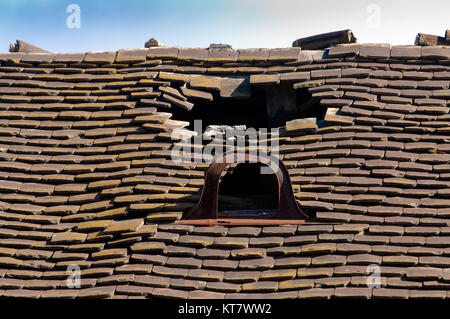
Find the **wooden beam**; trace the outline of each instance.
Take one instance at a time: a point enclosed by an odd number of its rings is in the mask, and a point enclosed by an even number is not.
[[[302,38],[295,40],[292,45],[294,47],[300,47],[305,50],[310,50],[321,49],[329,47],[333,45],[345,43],[355,43],[357,39],[355,37],[350,29],[345,30],[336,31]]]

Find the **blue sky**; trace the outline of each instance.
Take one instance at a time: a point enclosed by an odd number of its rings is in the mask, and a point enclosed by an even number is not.
[[[18,39],[26,41],[53,52],[82,52],[92,50],[112,50],[143,47],[148,38],[154,37],[164,44],[191,47],[208,47],[210,43],[229,43],[235,48],[268,47],[288,47],[297,38],[330,31],[351,28],[361,44],[370,42],[398,44],[412,44],[418,32],[443,35],[446,29],[450,29],[450,1],[446,0],[411,1],[401,0],[258,0],[59,0],[0,0],[0,52],[6,52],[12,42]],[[81,9],[81,28],[67,28],[66,21],[69,15],[65,9],[71,4],[77,4]]]

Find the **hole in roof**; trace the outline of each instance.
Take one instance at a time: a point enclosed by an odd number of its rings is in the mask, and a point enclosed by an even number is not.
[[[326,114],[327,110],[327,106],[320,104],[320,100],[318,98],[314,98],[310,92],[307,88],[296,89],[296,96],[298,112],[298,118],[315,118],[318,120],[323,120]]]
[[[174,106],[171,110],[172,114],[172,119],[177,120],[186,121],[190,123],[187,129],[194,130],[194,120],[202,119],[202,125],[203,129],[210,125],[224,125],[233,126],[244,125],[248,128],[266,128],[270,129],[284,126],[287,121],[300,118],[309,118],[314,117],[320,120],[323,119],[326,113],[326,107],[320,104],[320,100],[313,97],[307,88],[301,89],[293,89],[292,83],[283,83],[283,84],[259,87],[255,86],[251,87],[251,94],[245,98],[239,98],[221,97],[218,91],[211,92],[213,96],[213,101],[203,99],[189,98],[190,102],[194,103],[194,107],[189,111],[179,107]]]
[[[173,119],[187,121],[191,124],[187,128],[194,131],[194,120],[201,119],[204,130],[208,125],[227,125],[231,126],[238,125],[245,125],[248,127],[260,128],[268,126],[265,98],[264,92],[252,92],[251,97],[244,99],[220,97],[219,92],[213,92],[213,101],[198,99],[189,99],[195,106],[189,111],[176,107],[171,110]]]
[[[223,172],[219,183],[218,200],[218,218],[250,218],[254,217],[263,218],[269,218],[278,212],[279,200],[278,180],[274,172],[270,174],[261,174],[261,167],[266,165],[259,163],[240,163],[231,165]]]

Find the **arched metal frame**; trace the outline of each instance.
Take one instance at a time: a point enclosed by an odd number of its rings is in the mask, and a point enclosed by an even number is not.
[[[240,156],[244,155],[244,162],[248,163],[260,163],[272,167],[275,165],[277,169],[275,171],[278,183],[278,210],[273,219],[294,220],[305,220],[309,217],[302,212],[295,199],[288,171],[286,167],[281,160],[273,156],[268,156],[264,158],[267,162],[262,161],[262,158],[248,152],[236,153],[232,150],[220,157],[216,158],[206,171],[205,176],[205,183],[199,201],[196,206],[187,211],[183,217],[183,220],[197,220],[206,219],[211,220],[218,219],[218,196],[220,177],[225,168],[231,164],[240,163],[244,163],[241,161],[229,161],[230,158],[235,159],[234,155]]]

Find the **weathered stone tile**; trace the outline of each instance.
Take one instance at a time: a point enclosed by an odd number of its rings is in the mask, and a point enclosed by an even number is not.
[[[361,298],[366,299],[371,298],[372,294],[372,289],[370,288],[349,287],[348,287],[340,287],[335,289],[335,296],[337,297],[352,298]]]
[[[267,61],[269,57],[270,51],[266,49],[241,49],[237,51],[239,52],[238,62],[239,61],[246,62]]]
[[[422,256],[420,257],[419,258],[419,264],[421,265],[439,267],[443,267],[447,268],[449,265],[450,258],[448,257],[434,256]]]
[[[350,281],[350,277],[333,277],[331,278],[322,278],[314,280],[315,286],[315,287],[320,288],[330,288],[343,287],[347,286]]]
[[[78,295],[79,290],[77,289],[54,289],[50,290],[43,291],[40,297],[41,299],[44,298],[48,298],[52,299],[56,298],[61,299],[73,299],[77,297]]]
[[[262,272],[260,278],[260,280],[278,280],[276,281],[292,279],[296,277],[297,271],[296,269],[282,269],[278,270],[267,270]]]
[[[95,252],[91,254],[91,258],[95,260],[99,259],[118,258],[124,257],[127,256],[127,249],[125,248],[119,248],[115,249],[108,249],[102,250],[98,252]]]
[[[173,245],[169,245],[165,247],[164,253],[169,256],[176,256],[183,257],[181,256],[188,257],[194,257],[196,254],[196,250],[195,248],[187,247],[182,247]]]
[[[241,290],[241,286],[240,284],[236,284],[221,282],[208,282],[206,285],[206,289],[214,291],[227,293],[238,292]]]
[[[270,269],[274,267],[275,262],[274,258],[270,257],[266,257],[262,258],[252,259],[241,260],[238,267],[239,269],[250,270],[265,270]]]
[[[208,50],[204,49],[196,48],[180,48],[178,51],[178,55],[177,59],[181,60],[192,61],[206,61],[208,58]],[[150,50],[149,53],[151,52]]]
[[[249,243],[250,246],[255,247],[274,247],[281,246],[283,243],[284,238],[282,237],[276,237],[272,236],[270,237],[266,237],[250,238]]]
[[[204,268],[220,270],[233,270],[237,268],[239,264],[239,261],[233,260],[211,260],[205,259],[207,260],[203,260],[202,268],[203,267]]]
[[[114,292],[116,288],[115,286],[107,286],[103,287],[98,287],[83,289],[80,290],[78,296],[76,297],[83,298],[111,298],[114,294]]]
[[[136,275],[134,279],[134,284],[138,285],[147,286],[153,287],[168,288],[170,284],[170,278],[156,276],[150,275]]]
[[[159,298],[163,298],[180,299],[187,299],[189,295],[189,292],[175,289],[165,288],[154,288],[153,293],[152,291],[152,296]]]
[[[359,254],[370,253],[372,249],[373,248],[369,245],[365,244],[342,243],[338,243],[336,246],[336,252],[338,253],[353,254]]]
[[[250,77],[250,84],[257,85],[277,84],[279,84],[280,80],[280,75],[278,74],[252,74]]]
[[[304,244],[308,244],[313,243],[317,241],[317,235],[302,235],[300,236],[290,236],[284,239],[284,245],[287,246],[292,246]],[[302,228],[302,232],[308,233],[308,230]]]
[[[446,298],[447,294],[446,291],[440,290],[409,290],[409,298],[431,299],[437,299],[437,298],[441,299]]]
[[[215,239],[214,237],[214,242],[213,246],[220,248],[226,248],[230,249],[237,248],[247,248],[249,244],[249,240],[248,238],[240,237],[216,237]]]
[[[152,272],[157,275],[172,277],[179,278],[185,278],[188,274],[188,269],[178,268],[167,267],[157,265],[159,266],[154,266]]]
[[[91,51],[93,52],[88,52],[84,58],[84,62],[102,64],[113,64],[116,57],[116,52],[97,52]]]
[[[56,233],[52,236],[51,241],[51,243],[56,244],[80,244],[84,242],[86,240],[87,236],[86,234],[70,232],[65,232],[61,233]]]
[[[266,256],[266,250],[261,248],[246,248],[242,249],[239,249],[231,250],[231,257],[240,259],[261,258],[267,257]]]
[[[381,264],[382,260],[382,257],[380,256],[375,255],[371,254],[355,254],[347,257],[347,264],[352,265],[352,264],[361,265],[377,264]]]
[[[293,279],[291,280],[285,280],[280,282],[279,285],[279,290],[297,290],[302,289],[313,288],[314,286],[314,281],[310,279]]]
[[[333,268],[331,267],[318,267],[314,268],[299,268],[297,272],[297,277],[302,278],[314,278],[331,277],[333,274]]]
[[[17,289],[14,289],[10,290],[6,290],[3,292],[3,296],[6,297],[18,298],[37,299],[41,296],[42,292],[41,290],[35,290]]]
[[[116,57],[115,62],[118,63],[136,63],[145,61],[146,59],[147,54],[149,50],[147,49],[123,49],[118,51]]]
[[[113,223],[104,230],[105,235],[106,234],[111,234],[118,233],[135,231],[139,229],[143,224],[144,223],[142,219],[138,219],[134,220],[131,220],[120,222]]]
[[[224,236],[226,235],[228,230],[227,227],[221,226],[205,226],[207,227],[201,226],[195,226],[193,230],[192,231],[193,234],[197,235],[216,236]]]
[[[229,272],[225,272],[224,280],[225,282],[238,283],[245,283],[256,282],[260,276],[261,273],[258,271],[227,271]]]
[[[407,279],[416,280],[440,280],[442,277],[442,273],[443,275],[442,269],[433,267],[408,267],[406,270],[406,275]]]
[[[298,293],[298,298],[307,298],[309,299],[314,298],[314,299],[318,298],[323,299],[329,299],[330,297],[335,295],[335,289],[333,288],[310,288],[312,289],[308,289],[300,290]]]
[[[242,291],[245,292],[273,292],[278,290],[278,282],[266,281],[259,281],[255,283],[244,283],[242,286]]]
[[[279,258],[275,259],[275,267],[278,268],[284,268],[301,267],[305,267],[310,265],[311,263],[311,257],[288,257],[286,258]]]
[[[227,235],[230,236],[237,236],[237,237],[241,236],[256,237],[260,234],[261,230],[261,228],[259,227],[229,227]]]
[[[169,257],[166,262],[166,265],[169,266],[184,268],[188,269],[193,268],[200,268],[202,264],[201,260],[190,257]]]
[[[365,275],[369,273],[369,270],[367,266],[353,265],[346,265],[344,266],[339,266],[334,269],[334,274],[337,276],[358,276]]]
[[[148,296],[152,294],[154,289],[153,287],[149,287],[132,285],[128,284],[128,285],[123,284],[119,284],[116,289],[115,292],[117,294],[123,294],[131,296]]]
[[[347,258],[345,256],[337,255],[324,255],[322,256],[313,257],[310,263],[314,266],[341,266],[346,264],[346,262]]]
[[[399,45],[395,46],[391,46],[391,58],[408,59],[415,59],[420,58],[421,54],[421,47],[419,46],[414,46]]]
[[[224,299],[225,297],[225,293],[220,292],[216,292],[201,290],[194,290],[196,291],[191,291],[189,294],[188,299]]]

